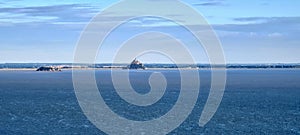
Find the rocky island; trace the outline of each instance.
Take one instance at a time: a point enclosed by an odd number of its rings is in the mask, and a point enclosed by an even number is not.
[[[126,67],[129,69],[144,69],[145,70],[146,69],[144,65],[139,61],[135,59],[134,59],[129,66]]]

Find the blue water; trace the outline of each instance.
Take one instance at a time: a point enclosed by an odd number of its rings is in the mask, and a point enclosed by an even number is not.
[[[217,112],[208,124],[203,127],[198,127],[198,121],[209,91],[210,83],[210,71],[200,70],[201,82],[201,87],[198,101],[193,111],[182,125],[169,134],[300,134],[300,70],[292,69],[287,70],[229,70],[226,89],[222,102]],[[78,104],[73,88],[71,71],[55,72],[14,71],[0,71],[0,134],[104,134],[91,123],[86,118]],[[101,94],[112,110],[122,116],[129,119],[142,121],[156,118],[169,111],[175,103],[177,99],[180,87],[180,80],[178,72],[174,70],[161,70],[168,81],[167,91],[162,99],[154,105],[147,107],[140,107],[129,104],[120,98],[114,90],[110,78],[110,71],[106,70],[96,71],[96,76],[99,87],[101,87]],[[151,87],[148,84],[148,77],[153,71],[133,71],[130,75],[131,83],[138,93],[147,93]]]

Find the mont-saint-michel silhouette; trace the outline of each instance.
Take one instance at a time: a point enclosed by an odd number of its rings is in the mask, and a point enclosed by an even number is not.
[[[142,70],[146,69],[144,65],[142,64],[144,63],[142,63],[138,60],[135,58],[131,63],[131,64],[126,67],[129,69],[144,69]]]

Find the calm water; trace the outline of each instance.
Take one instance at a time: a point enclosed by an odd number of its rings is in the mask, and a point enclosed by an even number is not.
[[[210,122],[204,127],[198,127],[198,121],[209,91],[210,83],[210,71],[201,71],[201,88],[198,101],[192,113],[184,123],[170,134],[300,134],[300,70],[229,70],[226,90],[221,104],[217,112]],[[82,112],[77,102],[73,88],[71,71],[56,72],[52,73],[46,72],[22,71],[0,71],[0,134],[105,134],[90,123]],[[161,71],[168,80],[168,87],[165,95],[159,102],[146,108],[131,105],[121,99],[116,93],[113,88],[110,77],[110,71],[101,70],[96,72],[97,81],[101,90],[101,94],[111,109],[120,115],[129,119],[136,120],[147,120],[157,118],[172,108],[177,99],[180,86],[180,80],[178,72],[165,70]],[[138,93],[147,93],[150,87],[147,83],[147,79],[153,71],[135,71],[130,74],[131,83]]]

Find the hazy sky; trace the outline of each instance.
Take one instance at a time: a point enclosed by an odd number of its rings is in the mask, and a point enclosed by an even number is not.
[[[213,27],[222,43],[227,63],[300,63],[300,1],[296,0],[249,0],[245,1],[239,0],[181,0],[201,13]],[[73,58],[73,53],[81,32],[91,19],[95,15],[109,6],[119,1],[117,0],[16,0],[0,0],[0,63],[13,62],[72,62]],[[102,48],[104,53],[99,57],[97,62],[101,63],[110,62],[111,57],[110,54],[115,50],[119,40],[127,37],[130,32],[133,33],[151,30],[168,31],[177,33],[179,37],[186,37],[186,32],[168,25],[165,21],[148,18],[141,18],[128,23],[127,25],[139,24],[134,28],[129,28],[125,25],[115,32],[117,36],[112,36],[107,44]],[[140,58],[144,61],[149,62],[166,62],[167,60],[163,58],[159,59],[160,56],[155,57],[150,54]],[[198,62],[207,62],[204,52],[200,49],[198,53],[194,48]],[[191,40],[190,44],[194,44]]]

